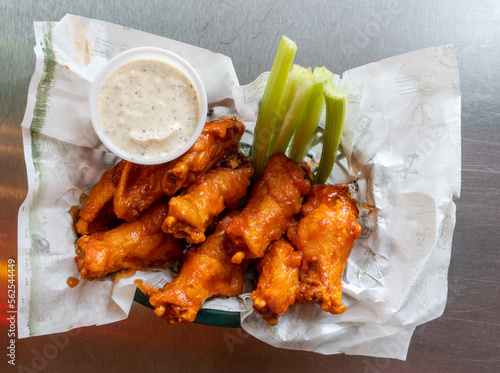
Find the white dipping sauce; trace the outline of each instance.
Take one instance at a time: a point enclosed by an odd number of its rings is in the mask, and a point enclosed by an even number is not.
[[[191,82],[181,70],[167,63],[152,59],[143,59],[129,62],[115,70],[107,79],[101,88],[98,99],[98,114],[100,123],[103,130],[113,143],[131,155],[143,158],[152,158],[161,157],[180,149],[186,144],[195,131],[199,115],[199,107],[197,94]]]

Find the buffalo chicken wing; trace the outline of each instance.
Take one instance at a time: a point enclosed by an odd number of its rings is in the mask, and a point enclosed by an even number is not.
[[[281,239],[273,242],[259,263],[257,267],[259,274],[257,287],[252,293],[251,298],[254,303],[254,309],[258,313],[271,325],[276,324],[279,316],[283,316],[291,305],[295,302],[297,289],[299,282],[299,269],[301,262],[301,254],[285,239]]]
[[[116,188],[119,183],[126,161],[122,160],[110,169],[104,172],[97,184],[93,187],[82,208],[79,213],[79,218],[76,224],[75,228],[78,234],[82,235],[87,234],[91,234],[107,228],[116,218],[113,209],[112,203]]]
[[[166,164],[158,165],[140,165],[127,162],[125,166],[113,199],[114,211],[119,218],[129,221],[133,221],[147,208],[164,194],[172,196],[181,188],[189,186],[198,177],[213,167],[231,152],[238,150],[240,140],[245,130],[244,124],[231,117],[225,117],[205,124],[203,131],[192,147],[184,154],[178,158]]]
[[[126,222],[111,230],[83,236],[77,240],[77,264],[82,278],[92,280],[113,272],[125,269],[132,269],[141,270],[153,265],[160,264],[174,260],[180,257],[185,246],[182,241],[169,234],[162,232],[161,225],[167,215],[168,207],[167,202],[159,201],[142,214],[140,218],[133,222]]]
[[[234,263],[238,263],[245,258],[261,258],[272,241],[280,238],[286,231],[288,223],[300,210],[302,197],[308,194],[310,187],[310,182],[305,179],[305,172],[301,167],[290,160],[282,153],[277,153],[271,157],[266,165],[262,175],[253,186],[249,200],[242,212],[232,220],[227,229],[227,233],[237,251],[232,259]]]
[[[172,282],[166,284],[163,290],[154,288],[151,284],[142,283],[141,289],[150,297],[149,302],[155,309],[157,315],[166,319],[171,323],[181,322],[188,323],[193,321],[205,300],[213,296],[233,296],[242,293],[244,274],[248,263],[235,264],[231,263],[231,256],[228,250],[225,231],[228,224],[234,214],[230,213],[219,222],[214,233],[207,237],[206,241],[199,245],[191,247],[186,253],[179,273]]]
[[[213,121],[207,122],[200,136],[192,147],[183,155],[176,160],[171,162],[162,172],[162,181],[161,185],[163,190],[166,195],[171,196],[175,194],[180,188],[188,186],[193,183],[196,178],[216,165],[228,154],[237,151],[239,147],[239,142],[245,130],[244,124],[232,117],[224,117]]]
[[[124,167],[122,175],[113,199],[113,203],[115,214],[121,219],[129,221],[133,221],[146,209],[157,200],[164,195],[161,185],[162,176],[161,172],[163,165],[143,165],[127,162]]]
[[[300,220],[296,238],[297,249],[302,253],[302,262],[300,270],[300,283],[297,298],[300,302],[313,301],[319,302],[323,310],[335,314],[343,313],[346,309],[342,301],[342,275],[355,240],[361,234],[361,228],[356,220],[359,214],[355,199],[351,199],[348,185],[318,185],[313,186],[306,202],[302,207],[301,212],[304,217]]]
[[[165,232],[173,234],[175,237],[184,238],[191,244],[203,242],[205,238],[205,231],[215,218],[226,208],[231,209],[237,208],[245,196],[254,172],[251,163],[247,162],[239,168],[235,169],[220,167],[210,170],[196,179],[194,183],[190,186],[180,195],[170,199],[168,215],[162,227]]]

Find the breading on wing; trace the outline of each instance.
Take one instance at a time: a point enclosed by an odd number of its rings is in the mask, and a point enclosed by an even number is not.
[[[204,128],[200,136],[192,147],[183,155],[170,163],[163,171],[162,187],[165,194],[172,197],[180,188],[188,186],[193,183],[196,178],[216,165],[229,153],[237,151],[239,147],[239,142],[245,130],[245,125],[241,122],[232,117],[223,117],[216,120],[206,123]]]
[[[247,193],[254,170],[249,160],[236,169],[217,167],[208,171],[196,179],[193,184],[184,190],[181,195],[171,198],[169,202],[169,211],[162,228],[165,232],[170,233],[179,238],[184,238],[191,244],[199,243],[205,240],[205,231],[215,218],[226,208],[231,209],[237,208]]]
[[[92,280],[123,269],[133,269],[142,270],[149,266],[163,263],[174,260],[180,257],[185,246],[184,242],[161,230],[161,225],[167,215],[168,205],[166,201],[158,201],[146,211],[135,222],[126,222],[111,230],[80,237],[76,242],[78,247],[76,260],[82,279]]]
[[[271,325],[278,323],[278,317],[283,316],[291,305],[295,302],[297,290],[299,282],[299,268],[301,264],[301,254],[285,239],[280,239],[273,242],[262,258],[257,267],[259,274],[257,288],[251,293],[251,298],[254,303],[254,309],[258,313]]]
[[[150,297],[149,302],[155,309],[155,314],[166,319],[171,323],[181,322],[187,323],[193,322],[206,299],[216,295],[225,296],[233,296],[242,293],[244,274],[248,262],[237,264],[231,263],[231,256],[228,250],[225,230],[227,225],[234,215],[230,213],[219,222],[214,233],[207,237],[206,241],[198,246],[193,246],[186,252],[182,266],[179,273],[172,282],[166,284],[163,290],[154,288],[151,284],[144,283],[139,287]]]
[[[282,153],[276,153],[268,161],[261,177],[253,186],[248,203],[239,215],[234,218],[227,228],[227,233],[237,252],[232,259],[236,264],[244,258],[261,258],[272,241],[280,238],[285,232],[289,222],[300,210],[302,197],[308,194],[310,187],[310,182],[305,179],[305,172],[301,167],[290,160]]]
[[[122,160],[113,167],[105,172],[97,183],[92,189],[79,214],[79,219],[75,226],[77,233],[82,235],[91,234],[104,229],[116,218],[112,210],[112,201],[124,167],[127,162]]]
[[[360,236],[361,228],[356,220],[359,213],[356,202],[350,195],[349,187],[345,185],[324,185],[318,184],[313,186],[307,200],[302,207],[301,212],[304,217],[300,220],[296,238],[297,249],[301,252],[303,258],[300,270],[300,282],[297,297],[299,302],[318,301],[324,311],[334,314],[344,313],[345,307],[342,302],[342,275],[355,240]]]

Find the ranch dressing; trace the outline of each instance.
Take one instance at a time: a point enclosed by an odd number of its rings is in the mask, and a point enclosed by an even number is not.
[[[115,70],[107,79],[101,88],[98,99],[98,114],[101,126],[103,130],[113,143],[131,155],[143,158],[153,158],[165,156],[183,147],[194,133],[199,114],[197,93],[192,84],[185,74],[177,68],[167,63],[152,59],[143,59],[129,62]]]

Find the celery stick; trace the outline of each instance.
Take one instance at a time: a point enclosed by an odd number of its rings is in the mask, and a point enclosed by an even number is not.
[[[317,128],[323,111],[325,100],[323,90],[323,83],[315,83],[312,87],[307,100],[307,104],[294,135],[291,146],[289,156],[294,162],[301,162],[308,152],[311,140]]]
[[[267,150],[273,127],[278,113],[277,111],[283,95],[284,90],[297,49],[296,44],[290,39],[283,35],[280,43],[266,86],[261,103],[254,133],[252,156],[252,162],[255,169],[255,177],[260,177],[265,165]]]
[[[324,131],[323,147],[321,155],[320,162],[315,178],[315,183],[325,183],[328,177],[331,173],[333,169],[340,140],[344,125],[347,101],[347,93],[334,86],[331,82],[325,82],[323,86],[325,98],[326,110],[325,133]]]
[[[275,123],[272,136],[269,144],[267,157],[269,157],[273,154],[279,152],[285,153],[294,132],[303,114],[309,93],[314,83],[314,79],[311,68],[307,68],[294,64],[291,71],[285,88],[285,92],[279,110],[280,111],[279,120]]]
[[[324,66],[321,67],[315,67],[313,73],[315,80],[319,83],[329,82],[331,83],[335,75]]]

